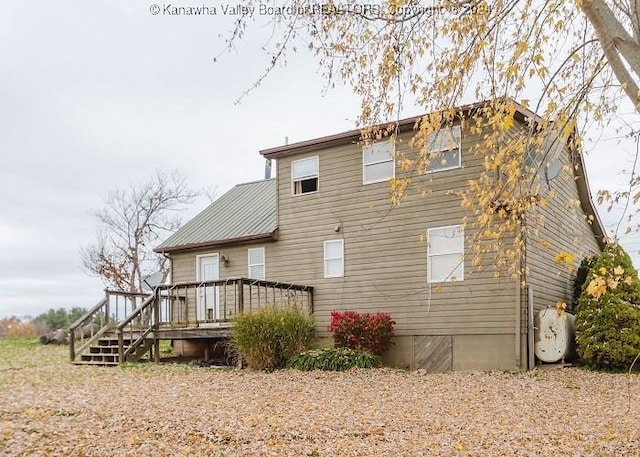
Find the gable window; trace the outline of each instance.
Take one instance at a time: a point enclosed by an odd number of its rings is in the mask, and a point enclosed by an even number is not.
[[[265,247],[260,247],[258,248],[252,248],[248,249],[248,278],[254,279],[265,280],[266,277],[265,272]]]
[[[337,240],[324,241],[324,278],[340,277],[344,277],[344,240],[341,239]]]
[[[444,128],[436,132],[430,134],[427,138],[426,146],[429,153],[429,164],[426,171],[427,173],[447,170],[461,167],[461,130],[459,125],[449,128]]]
[[[464,231],[461,225],[450,226],[428,229],[428,250],[427,254],[428,260],[428,283],[435,283],[449,281],[460,281],[464,280]]]
[[[390,140],[385,142],[375,143],[363,147],[363,184],[369,184],[389,180],[395,176],[394,145]]]
[[[318,191],[319,165],[319,160],[318,156],[292,161],[291,165],[292,181],[292,191],[293,195],[297,195],[314,192]]]

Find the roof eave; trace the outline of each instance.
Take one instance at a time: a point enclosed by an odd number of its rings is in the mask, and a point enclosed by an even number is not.
[[[581,206],[585,214],[594,217],[589,222],[596,237],[596,240],[602,250],[607,243],[607,236],[602,222],[594,204],[592,197],[581,151],[577,150],[575,152],[576,168],[576,183]]]
[[[173,246],[164,247],[160,246],[154,249],[154,252],[159,253],[166,254],[210,248],[226,246],[234,244],[250,243],[252,242],[278,240],[278,230],[276,229],[271,232],[221,240],[216,240]]]
[[[354,129],[340,133],[304,141],[261,150],[259,153],[268,159],[276,159],[285,156],[307,152],[315,151],[332,147],[356,143],[361,140],[362,129]],[[511,100],[515,107],[517,118],[522,122],[529,118],[536,122],[540,121],[540,117],[531,111],[525,108],[514,100]],[[418,122],[425,117],[421,115],[400,120],[396,123],[400,132],[404,132],[413,130]],[[462,106],[454,109],[460,113],[472,111],[480,108],[486,105],[490,101],[484,101]],[[382,127],[389,124],[382,124],[376,127]]]

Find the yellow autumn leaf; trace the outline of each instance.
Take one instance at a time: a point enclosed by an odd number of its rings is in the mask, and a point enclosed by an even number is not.
[[[556,308],[556,312],[558,316],[566,320],[567,319],[566,312],[567,305],[566,303],[562,301],[558,301],[555,306]]]
[[[624,268],[621,266],[616,266],[614,269],[614,274],[619,276],[623,274],[624,272]]]
[[[610,289],[615,290],[617,287],[619,283],[619,281],[617,281],[614,279],[609,277],[608,279],[607,277],[607,285]]]
[[[596,299],[601,297],[606,291],[606,285],[604,279],[600,277],[598,277],[592,280],[591,280],[586,289],[587,294]]]
[[[565,251],[560,251],[555,257],[555,262],[560,263],[573,264],[575,260],[575,256]]]
[[[507,116],[503,119],[502,126],[503,130],[505,130],[505,131],[510,129],[513,127],[514,123],[513,117],[509,116]]]
[[[601,267],[598,271],[603,275],[604,275],[608,272],[607,271],[605,267]]]
[[[516,46],[514,58],[519,58],[522,54],[528,50],[528,43],[524,41],[519,41]]]

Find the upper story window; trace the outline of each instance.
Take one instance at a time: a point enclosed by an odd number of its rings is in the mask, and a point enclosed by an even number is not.
[[[464,231],[461,225],[450,226],[428,229],[428,250],[427,254],[428,260],[428,283],[435,283],[449,281],[460,281],[464,280]]]
[[[385,142],[375,143],[363,147],[363,184],[369,184],[389,180],[395,176],[394,145],[390,140]]]
[[[317,156],[296,160],[291,162],[292,188],[293,195],[297,195],[316,192],[318,191],[319,169],[319,160],[318,156]]]
[[[248,249],[248,278],[254,279],[265,280],[266,276],[265,269],[265,247],[260,247],[258,248],[252,248]]]
[[[444,128],[436,132],[430,134],[427,138],[426,146],[429,153],[429,163],[426,172],[437,172],[461,167],[461,130],[459,125],[449,128]]]

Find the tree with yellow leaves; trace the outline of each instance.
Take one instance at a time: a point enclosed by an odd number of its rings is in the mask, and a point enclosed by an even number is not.
[[[551,164],[554,151],[565,145],[579,155],[582,147],[581,134],[587,128],[604,124],[617,113],[624,99],[640,111],[640,54],[638,1],[564,0],[436,0],[432,1],[394,0],[357,4],[295,0],[283,6],[274,1],[247,0],[246,6],[266,5],[279,13],[272,17],[278,40],[266,48],[271,60],[256,85],[279,64],[304,47],[316,56],[329,83],[347,83],[363,102],[359,120],[365,142],[387,135],[397,140],[397,125],[393,122],[407,103],[415,104],[427,113],[418,126],[411,144],[419,153],[417,157],[396,157],[404,170],[424,170],[431,161],[444,159],[429,149],[427,140],[443,127],[457,122],[483,139],[472,147],[472,153],[484,157],[484,171],[457,195],[474,216],[463,222],[476,226],[472,264],[482,264],[482,254],[496,252],[495,266],[511,265],[510,275],[527,275],[514,269],[516,259],[525,255],[527,235],[523,218],[535,223],[535,209],[554,196],[554,188],[542,193],[540,176]],[[410,176],[391,181],[391,202],[400,202],[411,182]],[[230,49],[256,18],[249,15],[240,17],[228,42]],[[531,110],[524,127],[514,124],[517,102],[519,110]],[[473,100],[490,100],[477,109],[456,109]],[[626,195],[610,194],[612,199],[631,198],[640,182],[634,181]],[[570,165],[561,171],[570,173]],[[573,259],[583,257],[577,251]]]

